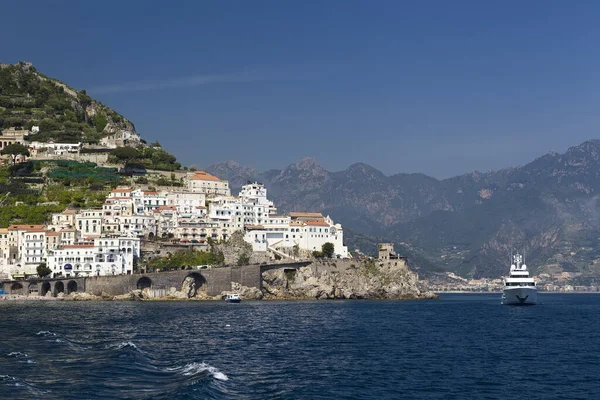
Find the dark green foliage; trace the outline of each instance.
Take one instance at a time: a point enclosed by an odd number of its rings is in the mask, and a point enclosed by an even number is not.
[[[36,270],[39,277],[45,277],[51,274],[52,272],[52,270],[48,267],[47,267],[46,263],[42,263],[37,266]]]
[[[145,168],[150,169],[169,171],[175,171],[180,169],[181,165],[177,162],[175,157],[159,147],[152,147],[135,149],[131,147],[118,147],[111,152],[109,160],[113,162],[119,162],[127,164],[137,164]]]
[[[98,182],[105,183],[109,182],[116,183],[120,182],[122,179],[119,175],[116,168],[97,167],[96,163],[81,163],[73,161],[59,161],[55,163],[56,167],[51,170],[48,175],[53,180],[61,182],[69,186],[74,185],[78,185],[80,186]]]
[[[26,204],[21,204],[17,206],[7,205],[0,208],[0,227],[6,227],[12,224],[43,224],[47,222],[47,217],[52,213],[56,213],[63,210],[65,206],[42,206]]]
[[[40,133],[32,140],[47,141],[51,139],[57,142],[75,142],[81,140],[81,134],[101,133],[109,122],[121,128],[130,130],[134,127],[124,118],[116,112],[93,100],[83,90],[73,95],[62,87],[58,81],[45,77],[37,72],[33,67],[23,63],[15,64],[0,69],[0,129],[11,127],[23,127],[29,130],[36,125],[40,126]],[[86,109],[91,106],[97,110],[94,118],[87,118]],[[87,141],[92,143],[96,142],[97,137],[91,136]]]
[[[335,248],[334,249],[334,244],[329,242],[327,242],[322,245],[322,253],[324,257],[331,258],[334,256]]]
[[[106,126],[108,122],[106,115],[102,112],[98,112],[95,116],[94,121],[95,128],[98,133],[102,132]]]
[[[111,157],[114,157],[118,162],[129,163],[139,159],[141,156],[139,151],[134,148],[130,147],[118,147],[110,153]]]
[[[224,262],[222,255],[211,252],[203,252],[192,250],[181,250],[173,253],[166,257],[158,257],[151,260],[148,265],[151,268],[159,269],[172,268],[178,268],[190,266],[209,265],[218,265]]]
[[[250,256],[244,253],[239,256],[237,261],[237,265],[241,266],[244,265],[248,265],[250,262]]]
[[[16,158],[20,155],[27,156],[31,155],[27,147],[19,143],[14,143],[12,144],[7,146],[0,151],[0,154],[5,155],[11,155],[14,166],[16,163]]]

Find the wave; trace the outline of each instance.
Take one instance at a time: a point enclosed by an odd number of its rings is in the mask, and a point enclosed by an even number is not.
[[[131,341],[127,341],[125,342],[116,343],[110,344],[105,346],[104,349],[112,349],[121,350],[127,348],[131,348],[141,352],[137,346],[132,342]]]
[[[21,362],[31,364],[35,363],[35,361],[30,358],[26,353],[18,352],[19,351],[15,352],[11,352],[7,354],[7,357],[19,359],[20,361]]]
[[[20,390],[27,390],[28,392],[37,395],[33,398],[39,398],[43,395],[47,393],[47,391],[41,390],[24,380],[8,375],[0,375],[0,383],[8,386],[12,386],[16,388],[23,388]],[[15,395],[15,393],[12,394]]]
[[[40,331],[35,335],[42,336],[57,336],[57,334],[49,331]]]
[[[200,363],[194,362],[193,363],[189,363],[183,366],[177,367],[166,368],[165,370],[170,371],[177,372],[184,376],[193,376],[207,372],[215,379],[222,381],[226,381],[230,379],[225,374],[221,372],[216,368],[204,362]]]
[[[15,357],[15,358],[19,357],[23,357],[27,358],[30,357],[26,354],[21,352],[11,352],[6,355],[9,357]]]

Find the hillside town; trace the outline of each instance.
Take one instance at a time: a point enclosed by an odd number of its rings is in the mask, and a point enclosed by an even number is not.
[[[232,195],[227,181],[203,171],[188,171],[184,179],[184,187],[171,190],[152,190],[139,188],[117,187],[110,192],[101,208],[85,209],[68,208],[60,213],[53,214],[46,225],[11,225],[0,230],[0,273],[4,278],[17,279],[35,275],[38,265],[44,264],[52,271],[50,277],[122,275],[135,273],[149,245],[153,250],[160,245],[206,251],[212,243],[226,242],[235,232],[241,232],[245,241],[252,245],[252,251],[275,259],[308,257],[315,251],[319,251],[325,243],[333,243],[335,258],[348,258],[348,250],[343,241],[343,228],[329,217],[316,212],[291,212],[287,215],[279,214],[273,202],[268,199],[266,186],[258,182],[250,182],[242,187],[238,195]]]

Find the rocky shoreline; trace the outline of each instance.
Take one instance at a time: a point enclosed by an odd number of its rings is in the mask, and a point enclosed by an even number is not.
[[[244,286],[234,282],[230,292],[240,294],[243,300],[332,300],[355,299],[378,300],[427,300],[440,298],[437,294],[421,289],[417,274],[411,271],[404,260],[399,260],[358,262],[346,261],[333,261],[316,263],[296,269],[276,269],[263,272],[262,289]],[[111,295],[103,292],[99,295],[83,292],[77,292],[69,294],[59,293],[57,297],[45,296],[32,296],[10,295],[0,296],[0,300],[79,301],[150,301],[171,300],[200,301],[207,300],[217,301],[225,299],[226,291],[214,296],[209,296],[200,288],[195,288],[193,280],[186,279],[180,288],[171,287],[161,296],[154,296],[150,289],[136,290],[119,295]]]

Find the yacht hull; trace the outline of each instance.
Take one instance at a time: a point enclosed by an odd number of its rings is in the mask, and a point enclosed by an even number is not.
[[[502,300],[502,304],[507,305],[535,305],[537,302],[537,289],[534,287],[513,287],[504,289]]]

